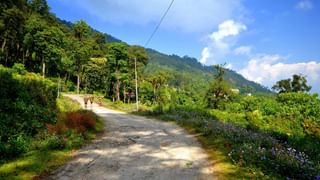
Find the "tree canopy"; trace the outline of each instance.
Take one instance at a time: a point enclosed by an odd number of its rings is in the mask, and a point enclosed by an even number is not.
[[[301,75],[294,74],[292,77],[292,79],[286,79],[278,81],[272,88],[274,90],[279,92],[280,93],[298,92],[308,92],[310,91],[312,87],[307,84],[307,81],[305,76]]]

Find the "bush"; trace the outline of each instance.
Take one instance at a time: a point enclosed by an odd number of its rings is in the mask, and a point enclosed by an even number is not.
[[[51,135],[46,138],[48,139],[45,139],[44,144],[45,142],[45,147],[48,149],[53,150],[58,149],[62,149],[66,146],[66,142],[63,138],[63,136],[55,135],[56,134],[52,135]]]
[[[13,70],[8,68],[0,67],[0,142],[3,144],[9,144],[5,149],[9,150],[5,152],[4,157],[8,157],[12,155],[17,155],[25,151],[26,147],[25,142],[26,137],[35,135],[44,127],[46,123],[52,123],[56,122],[56,88],[55,84],[48,80],[44,79],[40,76],[32,73],[27,73],[24,75],[21,65],[16,64]]]
[[[74,132],[75,131],[69,131],[68,135],[67,136],[66,146],[68,149],[79,148],[81,147],[84,141],[84,139],[82,135]]]
[[[66,113],[65,122],[67,127],[75,130],[79,133],[81,133],[89,129],[93,129],[95,125],[96,121],[95,116],[93,116],[92,112],[88,111],[79,111],[75,112],[72,112]]]
[[[15,63],[12,68],[14,72],[18,74],[25,75],[27,72],[23,64],[17,63]]]
[[[29,149],[29,143],[26,138],[25,136],[20,134],[15,137],[11,137],[8,139],[8,143],[4,153],[9,157],[14,157],[21,154],[25,152]]]
[[[60,135],[66,132],[67,130],[67,128],[65,124],[61,123],[58,123],[54,125],[52,124],[48,124],[46,125],[47,127],[48,132],[51,134],[56,134]]]

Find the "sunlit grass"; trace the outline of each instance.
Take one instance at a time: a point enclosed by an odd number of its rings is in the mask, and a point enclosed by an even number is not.
[[[116,102],[112,102],[111,100],[103,98],[102,101],[102,106],[112,109],[130,113],[130,112],[134,112],[138,109],[136,109],[136,104],[134,103],[123,103],[122,101]],[[151,108],[144,105],[143,104],[139,104],[139,111],[150,110]]]
[[[80,109],[81,109],[81,105],[75,101],[67,97],[61,96],[58,98],[57,99],[57,107],[60,113],[61,112],[65,112],[76,111]]]
[[[39,175],[64,164],[72,157],[72,150],[45,150],[41,151],[32,151],[26,154],[22,157],[6,162],[0,166],[0,179],[16,179],[27,180],[32,179]]]

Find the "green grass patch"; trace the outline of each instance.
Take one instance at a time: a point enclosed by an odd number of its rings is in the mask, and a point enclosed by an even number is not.
[[[81,105],[77,102],[76,101],[64,96],[59,96],[61,97],[57,98],[57,108],[59,111],[60,112],[67,112],[76,111],[81,109]]]
[[[135,112],[137,110],[136,107],[136,103],[123,103],[122,101],[118,101],[114,102],[109,99],[104,98],[101,100],[102,106],[112,109],[125,112]],[[143,111],[150,110],[153,108],[143,105],[144,104],[139,104],[139,111]],[[96,97],[96,103],[98,100],[97,99]]]
[[[64,164],[72,158],[73,150],[42,150],[40,151],[32,151],[17,159],[8,161],[0,165],[0,179],[26,180],[35,178],[40,174],[47,172],[50,170],[60,166]]]

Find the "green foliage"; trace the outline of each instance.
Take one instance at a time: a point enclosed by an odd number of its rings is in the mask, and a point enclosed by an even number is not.
[[[56,104],[55,100],[56,96],[56,88],[55,84],[48,80],[45,80],[37,75],[29,73],[23,75],[15,74],[11,69],[0,67],[0,92],[1,90],[0,99],[0,143],[14,142],[11,148],[16,148],[15,142],[20,143],[21,137],[34,135],[44,127],[45,123],[54,123],[56,120]],[[0,154],[6,155],[4,152]],[[16,140],[17,135],[20,135]],[[23,152],[19,150],[16,152]]]
[[[7,142],[8,143],[3,146],[7,147],[4,149],[4,152],[1,152],[2,156],[5,156],[0,158],[4,158],[9,157],[14,157],[26,152],[29,148],[29,143],[25,136],[21,134],[18,135],[9,137]],[[1,143],[3,143],[2,141]]]
[[[276,83],[272,88],[272,89],[277,91],[280,93],[297,92],[308,92],[311,90],[311,86],[308,86],[307,83],[306,77],[302,75],[298,75],[294,74],[292,78],[292,79],[281,80]]]
[[[231,100],[234,95],[232,91],[231,92],[231,87],[224,79],[224,72],[225,74],[224,68],[219,65],[215,65],[217,66],[214,66],[218,72],[218,73],[215,77],[215,79],[210,86],[209,90],[207,91],[205,99],[207,103],[207,107],[212,108],[216,108],[214,109],[221,108],[227,102]]]
[[[69,98],[63,97],[59,97],[57,100],[57,107],[58,111],[63,113],[64,112],[76,111],[81,109],[81,107],[79,103]]]
[[[44,141],[42,143],[45,145],[42,148],[49,150],[52,150],[61,149],[65,148],[66,144],[66,141],[64,141],[63,137],[55,134],[51,135],[48,135]]]
[[[91,58],[89,62],[85,65],[84,66],[83,78],[83,82],[85,89],[87,93],[92,93],[95,91],[105,90],[107,87],[108,71],[105,71],[107,60],[104,58]]]
[[[170,119],[185,127],[194,129],[195,133],[201,133],[203,141],[207,144],[212,144],[213,151],[218,149],[235,165],[243,171],[248,168],[256,176],[252,176],[259,179],[263,178],[272,179],[286,178],[301,179],[313,179],[317,176],[320,169],[319,162],[319,139],[307,137],[294,141],[289,140],[295,137],[300,137],[299,132],[305,132],[296,126],[297,120],[295,121],[272,117],[268,123],[268,116],[263,115],[258,106],[249,107],[253,110],[245,113],[234,112],[234,113],[214,109],[209,110],[180,106],[160,114],[160,118],[166,120]],[[315,131],[316,127],[314,122],[306,121],[305,124]],[[251,98],[244,98],[253,102],[267,97]],[[148,112],[150,114],[159,116],[158,112]],[[285,133],[291,131],[289,139]],[[262,171],[262,177],[256,173]],[[273,98],[270,102],[277,103]],[[245,107],[237,107],[236,111],[240,109]],[[235,174],[235,177],[239,177],[239,174]]]
[[[15,63],[12,68],[13,72],[18,74],[25,75],[27,72],[23,64],[19,63]]]
[[[233,94],[230,87],[226,82],[222,81],[214,81],[211,85],[205,97],[206,98],[207,106],[208,107],[217,109],[218,108],[223,108],[223,106],[224,104],[232,99]]]

